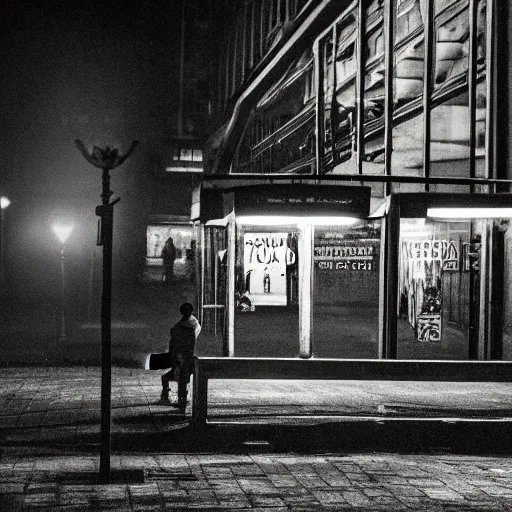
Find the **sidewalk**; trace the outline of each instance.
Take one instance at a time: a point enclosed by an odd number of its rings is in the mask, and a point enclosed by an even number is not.
[[[114,367],[112,371],[112,442],[115,450],[152,450],[185,451],[220,450],[239,451],[245,440],[265,438],[272,450],[330,450],[335,443],[337,448],[355,447],[359,450],[387,449],[417,451],[432,447],[467,453],[507,453],[511,447],[508,436],[512,425],[512,383],[465,383],[350,381],[345,382],[254,380],[214,380],[209,385],[208,427],[199,434],[189,426],[190,405],[184,416],[174,407],[157,405],[161,388],[160,375],[164,372]],[[101,368],[96,367],[0,368],[0,445],[5,446],[36,446],[40,449],[72,446],[75,450],[97,445],[99,441]]]
[[[203,454],[159,454],[151,455],[127,455],[113,456],[112,469],[144,468],[146,475],[144,483],[117,483],[99,486],[90,478],[91,472],[98,473],[98,458],[93,456],[39,456],[17,457],[4,454],[0,463],[0,511],[50,510],[69,511],[92,510],[141,511],[200,509],[205,510],[229,510],[263,512],[336,510],[380,511],[407,510],[431,512],[442,511],[499,511],[512,510],[512,479],[511,458],[416,455],[331,455],[261,454],[231,455]]]
[[[160,372],[113,367],[112,396],[112,484],[98,485],[100,413],[100,368],[71,368],[0,368],[0,510],[182,510],[186,509],[274,511],[357,510],[476,510],[512,510],[511,385],[496,383],[460,383],[458,387],[447,389],[446,384],[422,383],[346,382],[337,386],[320,382],[246,381],[214,381],[210,389],[209,425],[198,432],[189,426],[190,407],[184,417],[172,407],[158,406]]]

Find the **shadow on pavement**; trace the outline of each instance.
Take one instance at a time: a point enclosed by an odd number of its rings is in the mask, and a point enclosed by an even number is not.
[[[302,426],[266,425],[262,426],[232,425],[209,425],[200,429],[194,429],[184,421],[176,422],[172,431],[163,433],[135,434],[115,434],[112,439],[112,448],[117,451],[180,452],[207,452],[240,453],[248,452],[299,453],[318,453],[335,452],[340,453],[371,452],[422,453],[440,452],[466,454],[510,453],[511,425],[507,423],[481,424],[464,422],[452,424],[425,422],[420,421],[366,422],[361,421]]]
[[[112,453],[135,452],[168,453],[285,453],[359,453],[378,452],[413,453],[502,454],[511,454],[512,426],[511,422],[451,422],[420,420],[366,421],[362,420],[327,422],[305,425],[291,425],[267,424],[249,425],[240,423],[224,424],[209,424],[200,428],[193,428],[188,418],[177,412],[158,419],[159,429],[150,431],[120,431],[123,426],[147,426],[150,417],[118,419],[119,427],[111,434]],[[21,444],[26,448],[51,453],[55,451],[88,452],[99,450],[99,431],[83,431],[72,437],[47,436],[43,438],[27,438]],[[9,442],[4,438],[0,445],[9,446]]]

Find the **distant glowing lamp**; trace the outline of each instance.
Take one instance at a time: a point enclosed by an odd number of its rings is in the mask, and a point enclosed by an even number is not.
[[[274,225],[284,225],[302,223],[318,225],[342,225],[349,226],[355,224],[359,219],[351,217],[332,217],[324,216],[306,217],[284,216],[261,216],[256,215],[252,216],[238,216],[237,221],[241,224],[247,224],[271,226]]]
[[[65,307],[66,300],[65,295],[65,274],[64,251],[64,245],[73,230],[73,224],[57,223],[52,226],[52,228],[61,245],[61,259],[60,257],[61,265],[61,297],[60,330],[59,337],[60,341],[66,341],[66,330]]]
[[[12,202],[6,197],[1,195],[0,200],[0,285],[4,285],[5,281],[4,262],[5,257],[4,253],[5,251],[5,247],[4,226],[5,222],[4,218],[6,215],[5,211],[9,206]]]
[[[70,235],[73,230],[73,225],[67,224],[56,224],[52,226],[52,228],[55,234],[63,246],[66,241]]]
[[[489,218],[512,218],[512,208],[500,207],[494,208],[490,207],[488,208],[429,208],[427,212],[427,216],[432,218],[449,219]]]

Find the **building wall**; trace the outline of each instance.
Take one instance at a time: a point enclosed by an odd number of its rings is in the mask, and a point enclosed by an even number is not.
[[[495,177],[493,161],[489,159],[493,134],[487,118],[489,73],[488,50],[492,34],[488,25],[491,2],[482,0],[472,3],[456,0],[437,3],[409,0],[398,3],[393,19],[395,29],[392,41],[388,42],[388,2],[373,0],[360,9],[356,3],[331,2],[339,11],[325,9],[324,15],[307,22],[311,32],[307,45],[294,38],[304,20],[300,13],[288,20],[278,38],[255,67],[242,71],[255,60],[236,58],[238,46],[230,41],[241,31],[250,39],[250,24],[241,26],[240,18],[234,17],[231,38],[226,41],[221,52],[235,67],[226,67],[219,96],[227,100],[216,105],[234,116],[215,137],[220,143],[204,158],[213,165],[207,172],[223,173],[290,174],[387,174],[410,177]],[[425,66],[430,66],[428,85],[423,80]],[[393,46],[392,63],[387,59],[389,43]],[[426,190],[423,185],[399,190]],[[383,194],[383,188],[376,187],[375,194]],[[281,53],[268,65],[279,48]],[[287,42],[298,41],[288,48]],[[309,2],[302,12],[308,12]]]
[[[236,35],[226,47],[226,65],[219,105],[232,115],[231,122],[215,135],[224,134],[224,140],[216,146],[221,156],[214,155],[213,172],[240,174],[284,174],[294,177],[314,174],[328,177],[334,175],[390,175],[396,179],[390,187],[373,185],[373,195],[382,197],[389,192],[429,191],[434,192],[486,192],[489,188],[470,185],[469,179],[511,179],[510,161],[511,117],[509,84],[512,78],[509,42],[512,38],[509,4],[493,0],[478,0],[471,2],[456,0],[437,1],[409,0],[395,2],[393,37],[389,37],[388,1],[366,1],[362,9],[355,3],[343,3],[344,12],[327,17],[311,38],[307,48],[297,49],[292,59],[275,60],[273,78],[259,95],[248,95],[262,68],[245,69],[243,55],[237,61]],[[503,315],[493,315],[495,321],[503,321],[503,354],[505,359],[512,358],[512,262],[511,229],[501,222],[505,243],[502,300],[492,299],[503,304]],[[274,48],[283,48],[303,21],[299,15],[279,37]],[[450,184],[428,183],[429,178],[469,180]],[[495,54],[491,52],[494,35],[498,41]],[[424,82],[424,72],[428,66],[430,82]],[[500,192],[510,192],[510,185],[501,185]],[[418,178],[415,183],[407,183],[401,178]],[[234,125],[243,126],[243,130],[230,130]],[[231,155],[229,145],[237,148]],[[275,55],[269,47],[267,55]],[[390,61],[389,44],[393,50]]]

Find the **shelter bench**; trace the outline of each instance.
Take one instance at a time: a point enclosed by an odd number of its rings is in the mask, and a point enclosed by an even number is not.
[[[351,359],[248,358],[228,357],[196,357],[194,362],[192,408],[192,424],[199,427],[206,425],[208,401],[208,381],[215,379],[335,380],[439,381],[454,382],[458,381],[477,382],[512,382],[512,362],[496,361],[439,361]]]

